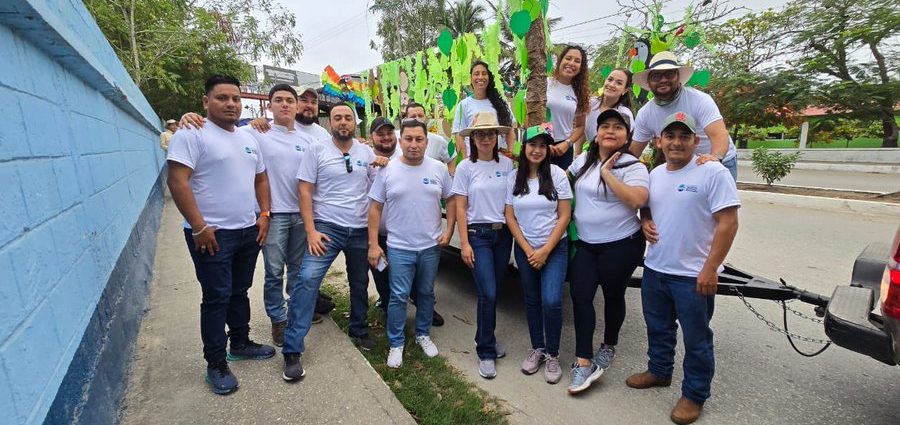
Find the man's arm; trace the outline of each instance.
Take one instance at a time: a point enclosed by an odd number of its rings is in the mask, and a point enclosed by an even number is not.
[[[323,241],[331,241],[327,236],[318,232],[315,227],[314,220],[312,202],[312,195],[315,188],[315,184],[301,180],[298,185],[300,208],[301,215],[307,235],[308,248],[311,254],[318,256],[326,254],[326,248]]]
[[[257,201],[261,212],[270,212],[270,207],[271,203],[269,182],[267,177],[267,173],[264,171],[255,175],[255,190]],[[257,224],[259,231],[256,239],[259,245],[264,245],[268,232],[270,220],[270,216],[260,215],[257,220]]]
[[[701,155],[700,161],[697,162],[701,164],[711,160],[719,160],[724,159],[728,152],[729,148],[729,135],[723,119],[712,122],[704,129],[710,142],[710,155]]]
[[[369,242],[368,255],[367,255],[369,263],[372,268],[377,268],[379,258],[384,257],[384,253],[378,242],[379,231],[380,223],[383,211],[383,204],[372,199],[370,199],[368,214],[368,236]]]
[[[717,289],[718,279],[718,267],[724,262],[727,255],[730,250],[738,229],[738,207],[734,206],[725,208],[713,214],[713,217],[716,222],[715,231],[709,255],[700,273],[697,278],[697,292],[703,295],[715,295]]]
[[[189,182],[193,172],[191,168],[183,164],[169,160],[168,164],[167,183],[176,206],[190,226],[195,246],[202,253],[208,253],[213,256],[219,249],[215,235],[215,227],[207,225],[198,207]]]

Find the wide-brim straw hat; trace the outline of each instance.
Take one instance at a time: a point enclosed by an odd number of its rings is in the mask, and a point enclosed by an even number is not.
[[[693,66],[679,64],[678,60],[674,53],[667,51],[663,51],[653,56],[648,67],[645,70],[633,75],[633,83],[646,90],[651,91],[648,83],[648,79],[650,72],[655,71],[674,69],[678,70],[680,82],[683,86],[689,80],[694,72]]]
[[[502,134],[509,133],[510,127],[506,126],[501,126],[498,121],[496,113],[490,112],[480,112],[475,115],[472,126],[463,130],[459,134],[464,137],[468,137],[473,132],[477,130],[495,130]]]

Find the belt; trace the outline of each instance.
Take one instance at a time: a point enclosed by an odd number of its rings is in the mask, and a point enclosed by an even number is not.
[[[500,230],[505,227],[505,223],[472,223],[467,225],[468,231],[485,230]]]

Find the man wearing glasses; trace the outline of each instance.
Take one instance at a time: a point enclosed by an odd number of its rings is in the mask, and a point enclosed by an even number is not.
[[[691,78],[694,71],[693,67],[679,64],[677,58],[673,53],[666,51],[655,54],[646,70],[634,75],[633,83],[653,93],[653,100],[642,107],[637,114],[633,136],[632,153],[639,157],[651,138],[659,138],[667,117],[677,112],[684,112],[694,117],[698,125],[697,132],[700,142],[696,152],[699,156],[697,163],[702,164],[709,161],[720,161],[728,170],[735,181],[737,176],[737,163],[735,146],[728,133],[722,116],[712,97],[705,93],[683,85]]]
[[[350,295],[349,335],[357,345],[366,350],[372,349],[374,344],[370,337],[366,316],[368,308],[368,274],[367,195],[371,180],[371,166],[386,164],[386,159],[377,159],[371,148],[354,140],[356,125],[356,114],[348,105],[337,105],[332,108],[329,115],[332,138],[321,143],[310,144],[310,150],[301,163],[298,171],[300,210],[307,236],[308,248],[299,271],[299,284],[292,287],[289,302],[288,320],[283,349],[285,361],[283,380],[296,381],[306,375],[299,358],[304,351],[304,339],[311,326],[317,294],[322,280],[340,251],[345,255]]]

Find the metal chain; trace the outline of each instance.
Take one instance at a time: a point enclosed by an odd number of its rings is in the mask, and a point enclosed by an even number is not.
[[[783,307],[793,314],[798,317],[803,318],[816,323],[823,324],[824,322],[823,318],[813,317],[809,316],[799,311],[793,309],[786,304],[796,301],[792,299],[793,300],[777,301],[772,301],[777,304],[781,305],[782,302],[786,305]]]
[[[832,342],[827,339],[817,339],[795,334],[781,328],[773,322],[767,319],[752,306],[738,289],[733,286],[731,288],[751,313],[753,313],[759,320],[763,322],[773,331],[801,341],[819,344],[829,344]]]

